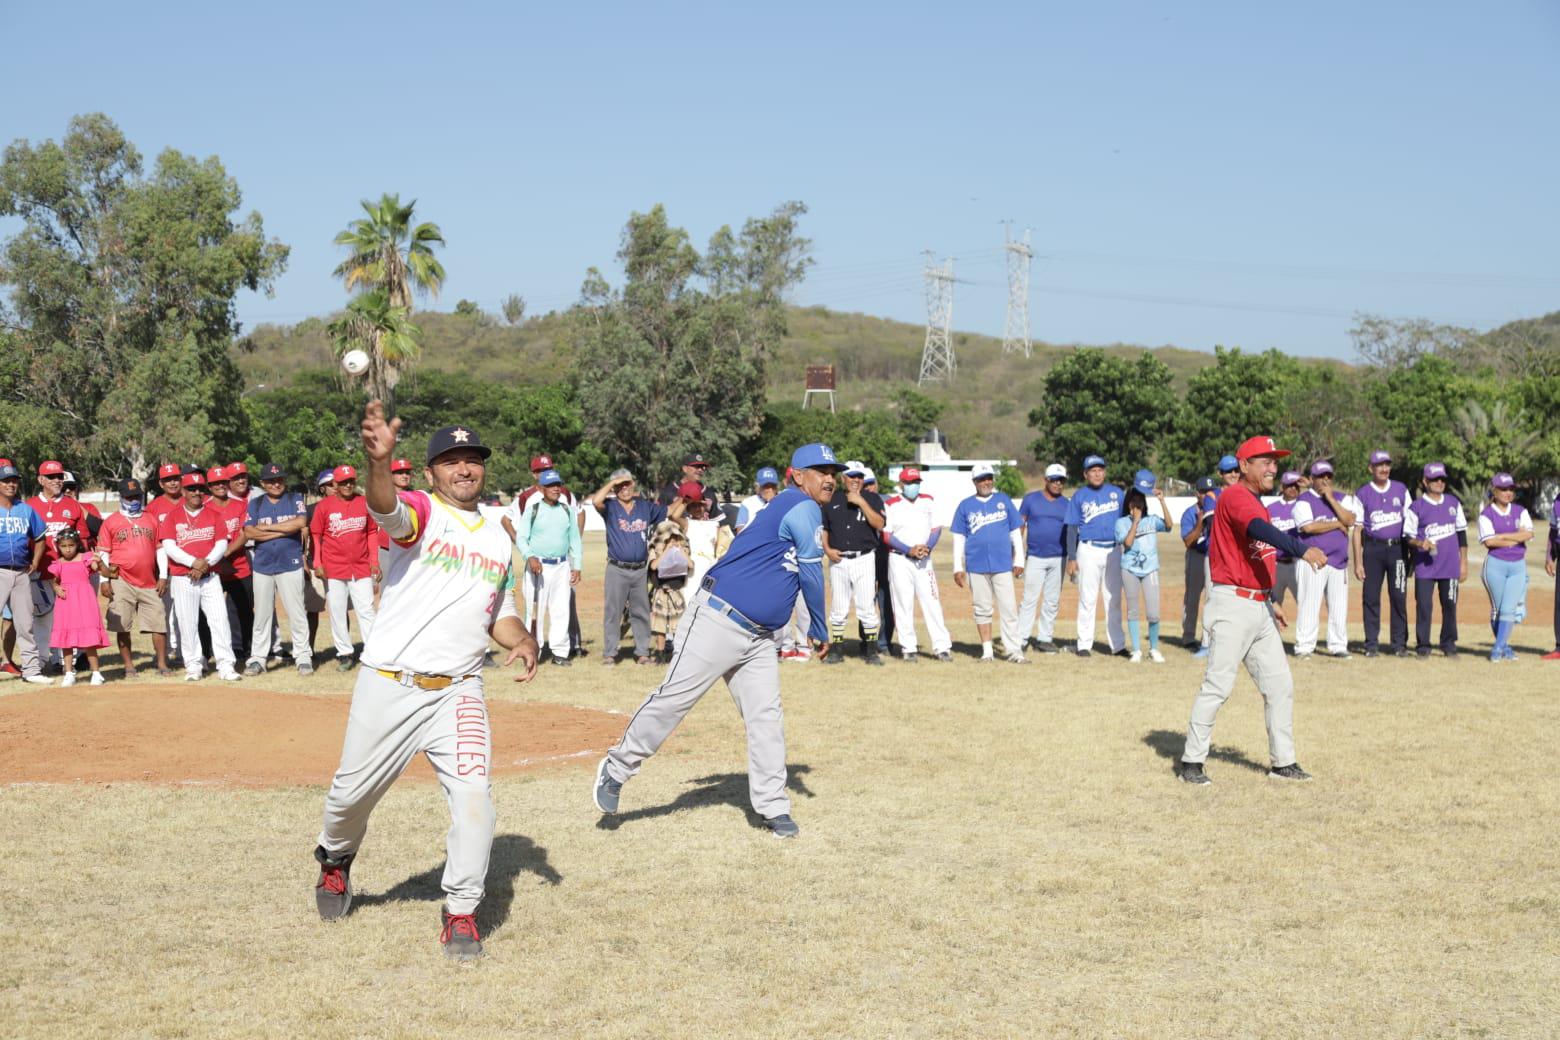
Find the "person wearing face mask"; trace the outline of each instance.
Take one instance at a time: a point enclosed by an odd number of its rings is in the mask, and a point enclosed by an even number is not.
[[[115,634],[126,677],[136,674],[131,649],[133,626],[138,624],[142,633],[151,637],[158,676],[172,676],[167,659],[167,615],[163,598],[168,588],[168,562],[158,535],[158,523],[145,508],[145,490],[140,480],[128,479],[119,484],[120,510],[103,519],[98,548],[104,579],[100,592],[110,603],[106,619],[108,631]]]
[[[918,638],[914,623],[914,607],[918,603],[931,639],[931,649],[937,660],[951,663],[951,636],[945,622],[931,556],[943,530],[934,520],[934,497],[921,491],[922,475],[917,467],[904,467],[899,476],[900,492],[885,500],[885,523],[882,534],[890,552],[888,563],[889,586],[894,616],[899,619],[898,634],[903,661],[914,664],[918,659]]]

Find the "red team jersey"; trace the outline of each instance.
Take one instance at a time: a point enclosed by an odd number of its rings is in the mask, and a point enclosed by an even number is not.
[[[369,516],[365,495],[354,495],[349,501],[334,495],[317,503],[310,526],[315,566],[324,568],[326,579],[349,580],[369,577],[378,560],[379,528]]]
[[[152,588],[156,582],[156,553],[160,544],[157,521],[143,513],[140,517],[132,518],[122,513],[113,513],[103,521],[98,544],[99,550],[107,552],[109,563],[118,569],[118,578],[138,588]]]
[[[239,537],[248,520],[247,509],[247,501],[231,497],[224,502],[213,499],[207,507],[218,509],[225,521],[225,534],[230,546]],[[248,553],[243,551],[227,558],[218,566],[217,571],[221,576],[241,579],[250,577],[252,573]]]
[[[1269,516],[1259,497],[1241,483],[1224,489],[1212,519],[1208,551],[1211,581],[1217,585],[1232,585],[1250,589],[1270,590],[1274,583],[1278,551],[1275,547],[1247,535],[1247,528],[1253,520],[1269,521]]]
[[[160,541],[171,539],[183,551],[196,558],[205,558],[210,554],[218,541],[226,538],[226,521],[222,514],[208,505],[193,514],[181,505],[167,511],[159,523],[158,533]],[[190,570],[188,566],[169,559],[169,576],[188,576]]]
[[[91,548],[92,540],[86,520],[87,513],[84,507],[73,497],[66,495],[47,503],[40,495],[26,499],[27,503],[46,524],[46,545],[40,566],[43,570],[58,558],[55,542],[56,535],[67,528],[75,528],[81,540],[81,555],[85,555]]]

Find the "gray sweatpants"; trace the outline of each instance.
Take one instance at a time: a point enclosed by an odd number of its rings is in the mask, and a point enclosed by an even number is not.
[[[443,879],[447,908],[451,914],[473,914],[482,898],[497,818],[490,790],[491,736],[480,673],[439,690],[427,690],[386,677],[367,665],[358,669],[340,763],[326,798],[319,844],[332,859],[359,852],[372,810],[418,752],[425,753],[444,791],[452,820],[447,836],[447,856]]]
[[[642,564],[635,569],[627,569],[609,561],[604,574],[603,655],[610,658],[615,655],[620,644],[622,614],[627,609],[637,657],[644,657],[649,655],[651,618],[646,565]]]
[[[619,743],[608,752],[607,771],[615,781],[625,782],[638,773],[643,762],[652,756],[716,680],[724,678],[746,726],[750,801],[755,812],[767,819],[790,813],[778,665],[772,634],[752,634],[709,606],[705,591],[692,596],[678,631],[675,656],[661,685],[651,692],[632,717]]]
[[[308,634],[308,620],[304,602],[303,571],[299,570],[272,575],[255,572],[252,577],[254,597],[254,617],[250,645],[250,661],[263,666],[273,645],[273,622],[276,600],[280,598],[283,609],[288,617],[295,663],[312,662],[312,649]]]
[[[1213,585],[1207,598],[1204,629],[1209,649],[1204,680],[1193,704],[1182,762],[1205,763],[1210,748],[1211,732],[1217,713],[1233,689],[1238,667],[1243,662],[1264,699],[1271,765],[1276,769],[1296,762],[1293,735],[1293,683],[1279,630],[1267,603],[1238,597],[1231,586]]]
[[[34,634],[34,622],[32,584],[31,577],[27,572],[0,568],[0,602],[9,606],[16,638],[18,664],[24,676],[40,675],[40,664],[37,645]]]

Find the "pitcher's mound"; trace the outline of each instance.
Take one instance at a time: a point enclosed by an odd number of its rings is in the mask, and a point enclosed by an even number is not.
[[[102,688],[38,690],[0,698],[0,782],[99,783],[103,782],[198,783],[246,786],[328,785],[339,759],[351,697],[286,694],[208,683],[199,686],[120,684]],[[617,741],[625,720],[607,712],[549,704],[490,701],[494,773],[513,773],[576,761],[587,764]],[[405,776],[432,781],[434,773],[420,754]]]

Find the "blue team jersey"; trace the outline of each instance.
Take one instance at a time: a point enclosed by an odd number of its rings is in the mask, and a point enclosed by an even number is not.
[[[27,503],[18,499],[10,509],[0,508],[0,565],[11,567],[25,567],[31,564],[33,542],[44,537],[47,529],[44,520]]]
[[[791,617],[799,591],[804,596],[810,616],[809,637],[820,641],[829,638],[825,622],[822,561],[822,514],[819,505],[805,493],[792,487],[781,492],[736,536],[726,553],[710,570],[704,582],[713,594],[735,608],[752,622],[770,629],[780,629]]]
[[[1115,521],[1120,516],[1124,497],[1122,490],[1114,485],[1106,484],[1097,489],[1086,486],[1078,488],[1072,497],[1066,519],[1068,525],[1077,528],[1079,542],[1115,544]]]
[[[1159,569],[1159,560],[1157,548],[1157,533],[1170,530],[1164,519],[1156,515],[1146,515],[1139,520],[1133,544],[1130,548],[1123,546],[1121,564],[1122,570],[1138,577],[1145,577]],[[1119,517],[1116,522],[1116,539],[1122,543],[1132,528],[1132,521],[1130,515]]]
[[[1029,493],[1024,497],[1019,507],[1021,518],[1027,523],[1026,546],[1028,555],[1043,558],[1055,558],[1065,556],[1064,532],[1071,501],[1065,496],[1059,496],[1054,500],[1048,499],[1042,491],[1037,490]]]
[[[1195,502],[1182,512],[1179,526],[1182,539],[1191,533],[1196,524],[1199,513],[1199,504]],[[1203,553],[1207,552],[1209,534],[1211,530],[1212,517],[1204,526],[1201,536],[1187,549]],[[1217,502],[1217,493],[1207,493],[1199,500],[1207,503],[1210,513]]]
[[[1018,529],[1023,522],[1018,510],[1005,493],[996,491],[984,501],[973,495],[965,499],[956,507],[951,526],[952,533],[965,536],[965,568],[969,573],[994,574],[1011,570],[1014,565],[1011,532]]]

